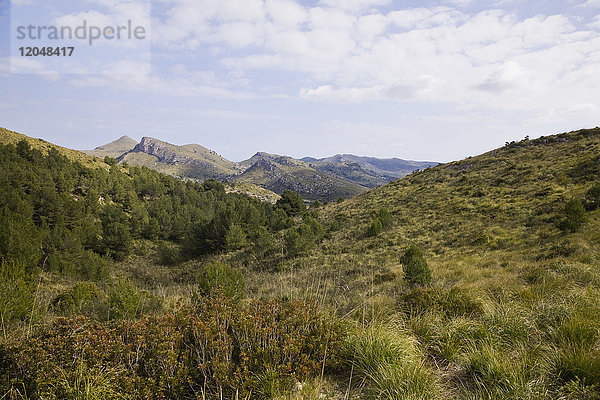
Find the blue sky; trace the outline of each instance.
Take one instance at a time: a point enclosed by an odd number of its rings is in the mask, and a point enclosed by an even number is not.
[[[32,74],[12,74],[8,65],[24,61],[10,49],[10,2],[0,0],[0,126],[72,148],[92,148],[126,134],[135,139],[150,135],[176,144],[199,143],[236,162],[261,151],[288,155],[322,157],[340,153],[425,160],[450,161],[487,151],[509,141],[600,125],[600,0],[531,1],[521,0],[478,1],[474,0],[422,1],[360,0],[156,0],[151,3],[151,69],[139,61],[115,62],[103,56],[101,73],[78,73],[42,65]],[[128,10],[135,21],[140,0],[80,0],[76,11],[70,1],[13,0],[12,8],[21,7],[52,6],[54,21],[64,21],[93,13],[102,22]]]

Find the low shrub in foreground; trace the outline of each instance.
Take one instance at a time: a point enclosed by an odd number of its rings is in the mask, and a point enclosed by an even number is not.
[[[338,365],[343,334],[341,325],[334,319],[319,312],[314,304],[274,301],[266,302],[256,301],[242,307],[223,296],[200,299],[193,306],[183,307],[174,313],[126,321],[100,323],[83,317],[58,319],[52,326],[44,327],[28,341],[14,347],[0,346],[0,392],[26,392],[30,399],[66,399],[85,398],[84,393],[99,393],[100,398],[164,399],[231,398],[267,398],[297,381],[316,376],[325,368]]]

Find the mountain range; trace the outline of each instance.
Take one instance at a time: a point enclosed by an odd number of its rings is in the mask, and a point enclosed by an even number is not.
[[[370,189],[387,183],[407,175],[416,170],[436,166],[437,162],[424,162],[404,160],[396,158],[382,159],[345,154],[319,159],[308,157],[297,159],[287,156],[258,152],[249,159],[239,162],[230,161],[211,150],[197,144],[175,145],[150,137],[143,137],[139,143],[127,136],[123,136],[117,140],[84,152],[90,155],[101,158],[108,157],[115,158],[120,163],[147,167],[183,179],[204,180],[209,179],[254,184],[279,194],[286,190],[295,190],[307,201],[332,201],[341,198],[353,197]]]

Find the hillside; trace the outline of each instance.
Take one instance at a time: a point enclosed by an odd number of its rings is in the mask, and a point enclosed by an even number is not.
[[[292,190],[300,194],[307,201],[321,200],[332,201],[342,198],[347,198],[355,196],[365,191],[364,187],[341,178],[337,178],[313,169],[305,162],[288,157],[263,153],[258,153],[251,158],[238,164],[239,174],[230,178],[236,182],[253,183],[277,193],[282,193],[286,190]]]
[[[597,399],[600,394],[600,302],[600,179],[600,127],[512,143],[482,155],[426,169],[338,204],[327,205],[320,212],[320,219],[329,231],[319,247],[280,266],[276,284],[260,286],[261,278],[256,278],[257,291],[272,295],[278,293],[302,298],[308,283],[320,299],[346,315],[355,315],[357,319],[374,319],[387,328],[374,328],[380,340],[388,340],[390,318],[394,321],[391,326],[419,343],[426,370],[437,376],[436,394],[421,392],[414,398],[507,399]],[[427,288],[403,284],[404,268],[402,257],[411,244],[422,249],[434,280]],[[378,373],[371,375],[381,393],[401,376]],[[372,225],[380,218],[384,219],[383,228],[373,230]],[[414,391],[406,387],[401,398]],[[391,216],[386,228],[385,215]]]
[[[371,157],[363,157],[347,154],[318,159],[307,157],[301,159],[306,162],[312,167],[318,170],[369,188],[373,188],[405,176],[416,170],[432,167],[438,164],[434,162],[425,162],[405,160],[396,158],[382,159]]]
[[[600,153],[599,130],[587,130],[512,143],[482,155],[416,172],[405,178],[375,189],[340,206],[329,208],[329,218],[348,219],[369,223],[373,212],[381,208],[389,209],[397,224],[389,234],[391,239],[401,242],[414,241],[436,253],[466,249],[490,250],[523,248],[528,249],[540,243],[540,239],[559,234],[558,224],[564,204],[573,197],[583,197],[590,184],[600,179],[600,166],[597,161]],[[354,240],[361,235],[356,232]]]
[[[118,161],[127,162],[133,165],[143,165],[161,172],[185,178],[189,178],[202,180],[207,179],[223,179],[235,172],[234,163],[225,159],[214,152],[199,145],[192,144],[181,146],[177,146],[154,138],[144,137],[132,150],[119,156]]]
[[[40,151],[43,153],[47,153],[51,148],[57,151],[62,155],[66,156],[69,160],[79,162],[88,167],[93,168],[102,168],[107,169],[108,167],[103,161],[98,159],[95,157],[88,155],[76,150],[69,149],[59,146],[53,144],[41,139],[32,138],[22,134],[0,127],[0,143],[14,145],[21,140],[25,140],[29,143],[31,147]]]

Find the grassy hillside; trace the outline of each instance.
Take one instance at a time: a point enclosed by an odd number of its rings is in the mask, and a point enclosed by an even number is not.
[[[600,210],[596,209],[600,188],[600,128],[513,143],[480,156],[427,169],[339,204],[328,205],[320,211],[321,222],[329,231],[318,249],[281,264],[275,278],[266,285],[262,274],[252,275],[253,290],[261,294],[305,298],[307,291],[346,316],[373,327],[383,343],[399,331],[417,343],[424,372],[435,376],[435,391],[419,392],[413,398],[399,381],[407,379],[417,386],[418,375],[408,378],[399,370],[396,375],[377,370],[367,380],[367,386],[385,398],[538,399],[595,399],[600,397],[600,256]],[[422,248],[434,281],[428,287],[412,286],[404,281],[402,257],[410,244]],[[382,210],[387,210],[391,216],[390,226],[373,235],[370,228]],[[569,210],[574,198],[587,207],[579,227],[570,224],[578,215]],[[389,395],[389,385],[396,385],[400,394]],[[385,368],[386,360],[377,360]]]
[[[85,167],[107,169],[108,165],[101,160],[93,156],[87,155],[79,151],[65,148],[53,144],[41,139],[32,138],[22,134],[0,127],[0,143],[14,145],[21,140],[25,140],[30,144],[32,148],[39,150],[43,153],[47,153],[49,149],[54,149],[68,158],[69,160],[82,163]]]
[[[515,143],[479,156],[414,173],[406,178],[373,190],[364,195],[327,210],[327,218],[352,219],[353,223],[369,223],[373,212],[386,207],[393,215],[396,223],[393,230],[385,234],[386,238],[400,242],[415,242],[438,254],[447,251],[517,249],[530,249],[532,245],[556,239],[561,231],[557,228],[565,203],[573,197],[582,198],[590,185],[600,178],[597,160],[600,153],[598,130],[588,130]],[[361,234],[357,231],[352,239],[358,239]]]

